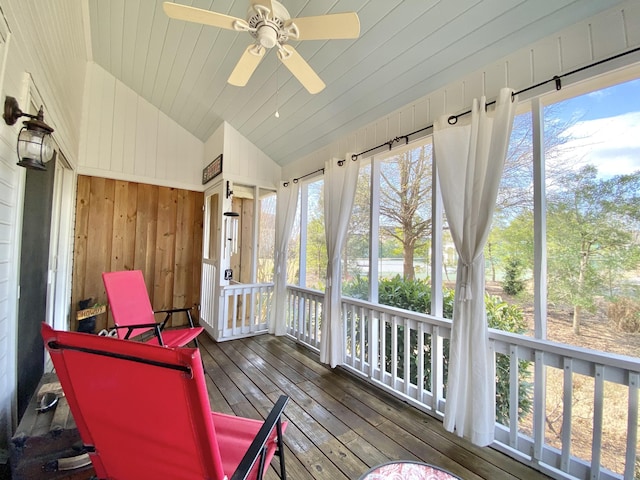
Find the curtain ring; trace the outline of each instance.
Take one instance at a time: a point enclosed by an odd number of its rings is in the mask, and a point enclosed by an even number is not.
[[[451,115],[447,120],[449,125],[455,125],[457,123],[458,117],[454,115]]]
[[[339,167],[343,166],[343,165],[345,161],[346,160],[341,160],[343,159],[337,161],[338,166],[341,166]]]
[[[562,89],[561,78],[558,76],[554,76],[553,79],[555,82],[555,87],[557,91],[561,90]]]
[[[352,154],[351,159],[353,161],[357,161],[358,157],[358,155],[356,154]]]
[[[289,184],[288,180],[287,182],[285,182],[283,183],[283,187],[287,187]]]

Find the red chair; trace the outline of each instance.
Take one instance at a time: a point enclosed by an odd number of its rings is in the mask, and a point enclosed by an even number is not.
[[[280,420],[289,397],[281,396],[264,422],[210,411],[209,402],[199,350],[194,348],[163,348],[159,346],[82,333],[57,331],[43,323],[42,335],[54,365],[82,440],[99,479],[201,479],[224,480],[261,479],[275,454],[279,456],[281,478],[286,479],[282,439],[287,423]]]
[[[118,337],[122,339],[129,339],[153,330],[155,336],[147,341],[149,343],[172,347],[181,347],[193,341],[198,348],[197,336],[203,331],[203,327],[195,327],[191,314],[191,308],[182,308],[153,311],[141,270],[126,270],[124,271],[106,272],[102,274],[103,281],[116,328]],[[169,329],[164,328],[174,312],[186,312],[190,327]],[[166,317],[160,324],[155,321],[155,313],[165,313]]]

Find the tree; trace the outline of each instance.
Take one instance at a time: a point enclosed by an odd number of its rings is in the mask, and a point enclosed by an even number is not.
[[[430,236],[432,223],[431,219],[432,149],[431,143],[404,152],[389,158],[382,164],[381,169],[380,199],[381,233],[398,241],[402,245],[403,267],[403,277],[407,280],[415,279],[414,257],[417,250],[427,242]]]
[[[548,213],[547,217],[549,293],[550,299],[567,303],[573,307],[573,329],[576,334],[580,333],[581,317],[583,310],[593,310],[595,306],[595,297],[614,290],[611,284],[615,276],[620,284],[625,282],[625,273],[640,266],[640,247],[634,234],[638,229],[640,222],[640,171],[633,174],[614,176],[608,179],[599,177],[596,167],[588,165],[575,172],[564,174],[562,183],[563,187],[555,189],[548,194]]]
[[[530,262],[523,265],[532,265],[533,243],[527,242],[531,247],[530,253],[524,251],[521,237],[516,244],[509,236],[513,232],[505,230],[515,219],[533,210],[533,128],[531,111],[515,116],[508,150],[497,198],[493,220],[493,227],[487,240],[484,253],[490,269],[492,281],[496,281],[496,270],[507,266],[510,258],[517,257],[526,253]],[[565,159],[571,141],[577,137],[566,134],[579,119],[576,115],[568,115],[562,103],[556,103],[545,107],[545,118],[551,118],[545,124],[544,154],[546,161],[546,182],[549,188],[561,183],[562,176],[574,166],[558,159]],[[515,246],[517,251],[508,251],[504,245]],[[529,229],[527,236],[531,237],[533,229]]]
[[[327,256],[326,241],[324,219],[324,199],[323,180],[319,180],[307,185],[308,198],[307,213],[308,215],[306,237],[306,274],[307,276],[306,287],[323,290],[326,276]]]
[[[327,255],[324,222],[324,217],[317,217],[309,220],[307,228],[307,246],[306,251],[307,273],[307,287],[320,290],[324,289],[326,275]]]
[[[371,165],[369,164],[360,168],[356,185],[356,190],[352,212],[349,223],[343,256],[343,280],[349,280],[356,277],[362,278],[362,272],[355,260],[369,257],[370,224],[370,202],[371,180]]]

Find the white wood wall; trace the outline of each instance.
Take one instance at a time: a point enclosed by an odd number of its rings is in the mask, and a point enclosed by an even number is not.
[[[224,125],[224,141],[223,174],[226,179],[230,179],[237,183],[252,186],[258,186],[266,188],[276,188],[281,176],[281,167],[225,121]]]
[[[82,2],[62,0],[37,1],[33,0],[0,0],[0,7],[11,33],[6,47],[8,55],[4,74],[0,79],[0,102],[7,95],[16,97],[24,111],[28,110],[28,105],[23,105],[29,88],[25,79],[28,72],[44,106],[45,121],[55,129],[54,138],[72,165],[76,165],[86,58],[82,9]],[[13,406],[15,394],[16,371],[15,358],[16,350],[18,275],[25,169],[16,166],[17,158],[15,147],[21,122],[11,127],[0,121],[0,453],[6,448],[16,420]]]
[[[630,0],[587,21],[581,22],[518,51],[408,105],[354,132],[347,132],[338,140],[298,160],[283,168],[283,180],[299,177],[322,167],[328,158],[344,158],[348,152],[361,152],[382,144],[398,136],[404,135],[430,125],[441,115],[461,112],[469,109],[473,99],[484,95],[489,99],[495,98],[500,88],[507,86],[517,91],[580,67],[630,49],[640,45],[640,0]],[[598,69],[575,76],[574,81],[627,64],[640,61],[640,55],[631,55],[626,58],[602,66]],[[556,86],[552,83],[531,93],[538,94],[554,90]],[[573,81],[567,77],[562,84],[567,85]]]
[[[85,95],[79,153],[78,173],[200,191],[204,190],[202,183],[202,169],[223,152],[223,178],[250,185],[275,187],[280,177],[280,166],[235,130],[226,122],[204,143],[98,65],[89,61],[87,68]]]
[[[85,102],[83,111],[82,132],[80,143],[78,172],[82,174],[202,191],[202,173],[205,144],[94,62],[89,62],[87,66],[87,79],[85,89]]]

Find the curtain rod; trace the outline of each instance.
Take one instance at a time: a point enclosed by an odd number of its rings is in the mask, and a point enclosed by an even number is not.
[[[573,70],[563,74],[554,76],[550,79],[543,81],[520,90],[516,92],[512,93],[512,99],[517,95],[537,88],[554,81],[556,90],[561,90],[562,86],[561,79],[580,72],[600,65],[636,52],[640,51],[640,46],[628,51],[618,54],[609,57],[587,65]],[[432,124],[401,136],[398,136],[377,146],[351,156],[352,161],[356,161],[359,156],[372,152],[386,146],[391,150],[394,143],[399,142],[403,139],[405,140],[405,145],[409,143],[409,137],[434,127]],[[471,113],[471,109],[459,114],[449,116],[447,121],[451,125],[457,123],[458,118]],[[496,100],[486,103],[485,107],[495,104]]]
[[[324,168],[321,168],[317,170],[293,179],[293,183],[298,183],[298,181],[304,178],[308,177],[317,173],[320,172],[324,173]],[[288,181],[283,183],[283,186],[286,187],[290,184],[289,183]]]
[[[302,179],[310,176],[315,174],[321,171],[323,175],[324,173],[325,168],[321,168],[317,170],[304,175],[300,177],[292,179],[293,183],[298,183],[298,181]],[[339,160],[337,162],[338,166],[343,166],[345,162],[344,158]],[[287,187],[289,184],[289,182],[284,182],[282,186]]]

